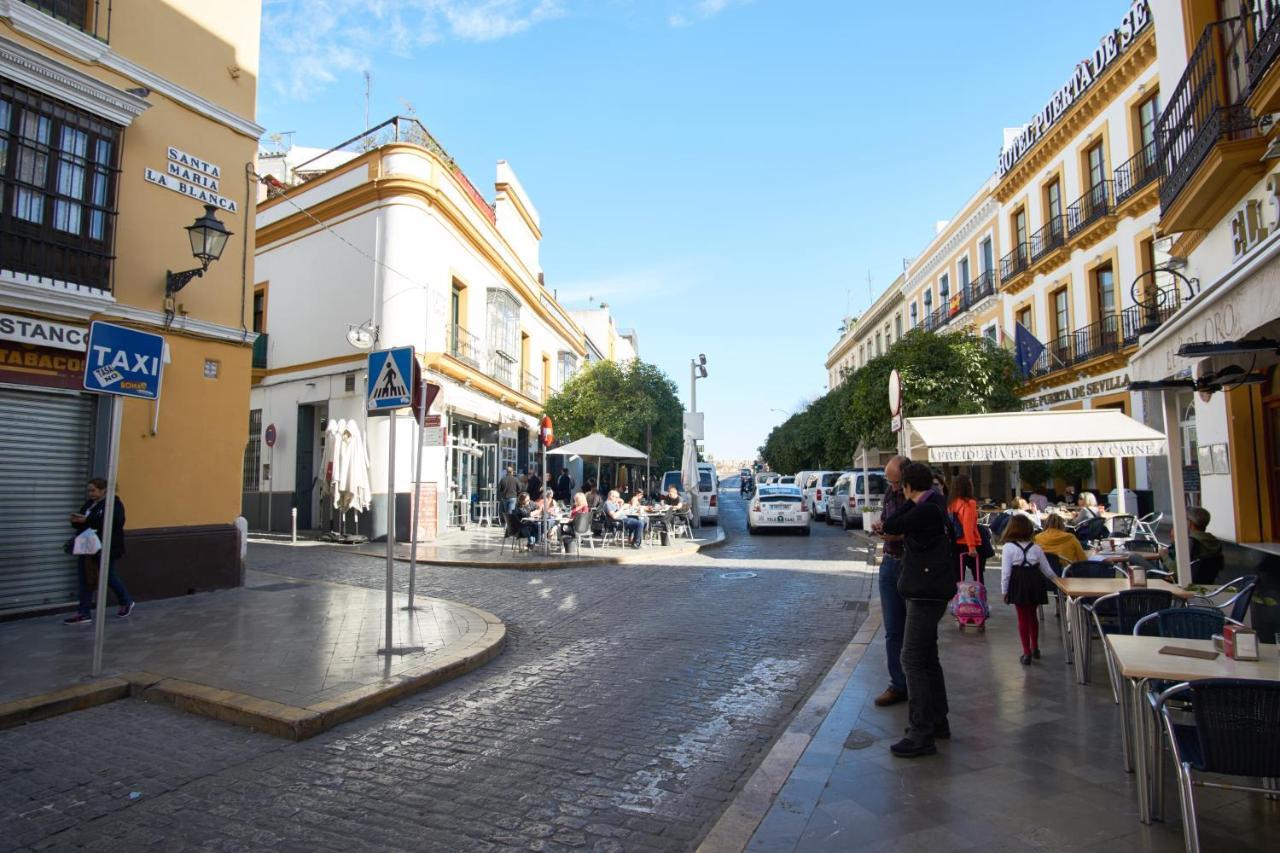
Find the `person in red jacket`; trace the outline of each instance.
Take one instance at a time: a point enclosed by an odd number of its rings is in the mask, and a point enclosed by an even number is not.
[[[959,475],[954,480],[951,491],[951,498],[948,509],[960,521],[961,535],[956,539],[955,549],[960,561],[960,580],[964,579],[964,566],[969,565],[973,568],[975,581],[982,582],[981,560],[979,556],[981,537],[978,527],[978,511],[971,478],[966,475]]]

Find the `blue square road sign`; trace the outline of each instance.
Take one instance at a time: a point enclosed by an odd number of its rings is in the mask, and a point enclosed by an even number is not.
[[[367,410],[371,412],[388,411],[410,406],[412,401],[413,368],[415,355],[413,347],[400,347],[391,349],[369,352],[367,367]]]
[[[83,387],[90,392],[155,400],[160,396],[165,340],[163,336],[101,321],[94,321],[90,328],[83,381]]]

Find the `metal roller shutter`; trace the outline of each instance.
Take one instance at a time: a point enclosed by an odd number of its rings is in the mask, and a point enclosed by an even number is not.
[[[0,500],[0,614],[74,602],[77,596],[76,561],[62,552],[63,543],[74,533],[66,517],[81,506],[90,467],[94,402],[91,396],[30,391],[0,387]]]

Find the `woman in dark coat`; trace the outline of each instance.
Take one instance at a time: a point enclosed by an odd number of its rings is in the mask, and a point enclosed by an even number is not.
[[[112,525],[111,555],[107,561],[108,585],[119,601],[117,617],[128,617],[136,604],[120,579],[116,570],[116,562],[125,555],[125,508],[118,494],[115,498]],[[70,514],[70,523],[79,532],[92,528],[102,540],[105,520],[105,501],[107,490],[107,480],[96,477],[87,484],[87,499],[78,513]],[[79,603],[77,613],[63,621],[68,624],[91,624],[96,584],[90,582],[90,567],[94,566],[101,572],[102,553],[96,555],[80,556],[78,561],[79,591]]]

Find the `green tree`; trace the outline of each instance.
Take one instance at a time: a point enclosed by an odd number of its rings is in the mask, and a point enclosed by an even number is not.
[[[566,383],[562,389],[547,400],[545,410],[552,420],[557,438],[573,441],[597,431],[644,452],[646,445],[646,427],[652,427],[652,462],[659,466],[680,460],[683,440],[683,410],[675,383],[656,366],[637,359],[621,366],[611,361],[600,361],[589,364]]]

